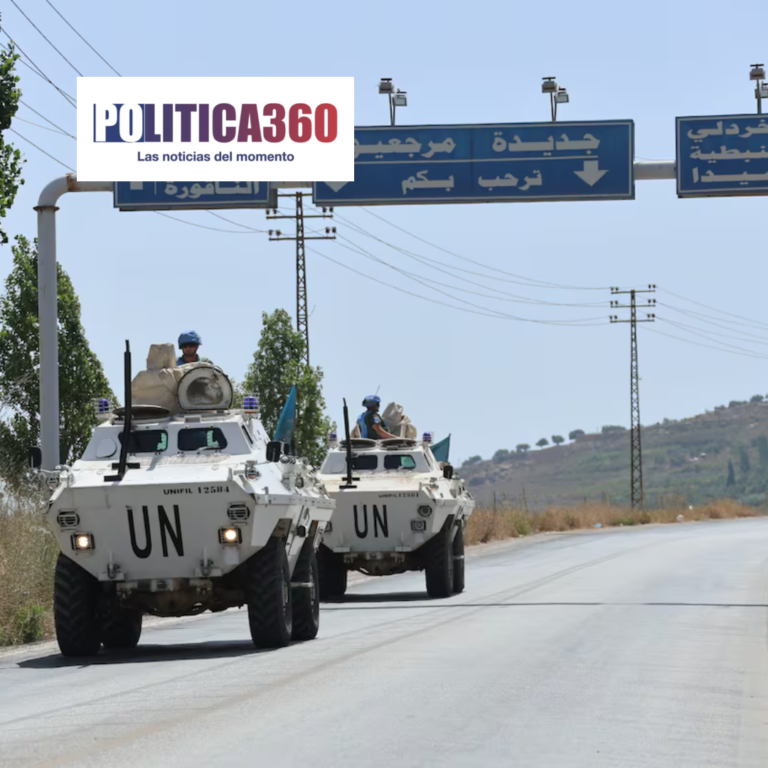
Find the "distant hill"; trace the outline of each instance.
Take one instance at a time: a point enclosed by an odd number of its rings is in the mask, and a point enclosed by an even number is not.
[[[644,488],[647,504],[652,505],[669,503],[672,499],[694,505],[714,498],[731,498],[750,505],[764,504],[768,498],[768,402],[733,402],[727,407],[721,406],[710,412],[678,421],[671,420],[641,428]],[[470,459],[463,464],[460,473],[468,482],[471,492],[481,505],[492,505],[495,493],[499,504],[505,500],[531,508],[603,500],[616,504],[630,503],[630,432],[622,427],[604,427],[601,434],[583,434],[570,442],[541,449],[499,451],[493,460]]]

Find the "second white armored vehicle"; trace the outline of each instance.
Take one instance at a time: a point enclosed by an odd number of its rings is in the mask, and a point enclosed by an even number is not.
[[[153,345],[146,369],[130,382],[130,352],[126,350],[126,407],[112,409],[101,400],[102,417],[82,457],[72,465],[44,474],[53,493],[45,517],[61,548],[55,572],[54,615],[58,645],[65,656],[90,656],[105,648],[132,648],[139,642],[143,614],[177,617],[247,605],[251,639],[257,647],[278,647],[316,637],[319,625],[319,598],[316,548],[335,507],[313,469],[300,459],[285,454],[285,444],[271,441],[258,418],[256,398],[245,398],[242,410],[231,410],[233,387],[221,369],[205,362],[176,367],[172,345]]]
[[[333,520],[326,527],[318,553],[322,599],[340,596],[346,592],[348,570],[379,576],[418,570],[425,571],[427,593],[433,598],[443,598],[463,591],[465,584],[464,551],[464,529],[476,503],[463,482],[455,473],[449,463],[437,461],[432,452],[432,437],[426,432],[420,441],[415,439],[416,431],[406,418],[396,419],[400,407],[393,403],[383,412],[388,425],[400,420],[400,427],[389,427],[391,433],[410,436],[378,440],[353,436],[338,443],[333,442],[319,475],[336,504]]]

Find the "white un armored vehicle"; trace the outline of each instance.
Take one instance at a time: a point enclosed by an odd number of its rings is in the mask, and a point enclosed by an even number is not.
[[[337,504],[333,519],[326,527],[318,553],[321,599],[340,596],[346,592],[348,570],[356,570],[368,575],[389,575],[415,570],[425,570],[427,593],[434,598],[446,597],[464,590],[464,529],[475,504],[463,481],[456,476],[448,461],[438,461],[432,453],[432,436],[426,432],[420,441],[416,439],[417,432],[400,407],[393,403],[382,413],[390,433],[404,435],[396,439],[372,439],[356,437],[357,427],[350,434],[345,404],[346,439],[339,444],[331,435],[331,448],[319,475]]]
[[[53,493],[45,517],[61,548],[55,572],[54,616],[58,645],[65,656],[90,656],[104,648],[132,648],[139,642],[143,614],[177,617],[247,605],[251,638],[257,647],[278,647],[316,637],[320,617],[316,548],[335,507],[312,468],[303,461],[285,453],[283,443],[271,442],[258,418],[256,397],[245,397],[242,410],[230,410],[234,389],[223,371],[210,363],[175,365],[173,344],[153,345],[146,368],[131,382],[129,348],[126,352],[126,407],[110,410],[107,401],[100,401],[101,419],[80,461],[44,474]]]

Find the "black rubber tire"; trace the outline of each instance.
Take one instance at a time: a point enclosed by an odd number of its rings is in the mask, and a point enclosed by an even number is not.
[[[283,539],[272,539],[263,549],[251,558],[248,565],[245,588],[247,601],[250,633],[254,644],[257,648],[276,648],[288,646],[292,632],[292,601],[289,565]]]
[[[82,657],[93,656],[98,653],[101,643],[100,623],[98,614],[99,602],[99,585],[98,580],[61,552],[56,562],[54,581],[54,621],[57,640],[61,653],[69,657]]]
[[[454,537],[452,546],[453,562],[453,594],[461,594],[465,588],[465,551],[463,526],[459,526]]]
[[[342,555],[333,552],[322,544],[318,550],[317,556],[319,572],[320,599],[325,600],[336,597],[341,597],[346,593],[348,572]]]
[[[299,587],[293,590],[292,619],[292,640],[299,641],[313,640],[317,635],[319,630],[320,599],[319,588],[319,570],[313,543],[311,540],[305,543],[294,572],[292,582],[311,583],[311,588]]]
[[[143,618],[142,613],[133,609],[124,609],[120,610],[114,610],[102,620],[101,633],[101,641],[105,649],[133,649],[138,645],[141,635]]]
[[[427,544],[424,563],[426,576],[426,585],[429,596],[433,598],[447,598],[453,593],[453,573],[454,575],[452,544],[450,536],[450,529],[444,529]]]

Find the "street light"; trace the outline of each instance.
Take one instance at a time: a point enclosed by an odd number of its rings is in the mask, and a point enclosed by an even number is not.
[[[550,98],[551,114],[552,122],[556,121],[557,113],[557,105],[562,104],[569,103],[569,96],[565,87],[559,87],[554,77],[544,77],[542,84],[542,93],[549,94]]]
[[[391,125],[395,126],[395,115],[397,107],[407,107],[407,99],[406,92],[399,89],[395,90],[395,88],[391,78],[382,78],[379,84],[379,94],[384,94],[388,96],[390,112],[390,117]]]
[[[764,64],[753,64],[750,73],[750,81],[755,81],[755,95],[757,102],[757,113],[762,115],[762,98],[768,98],[768,84],[764,83],[765,75]]]

